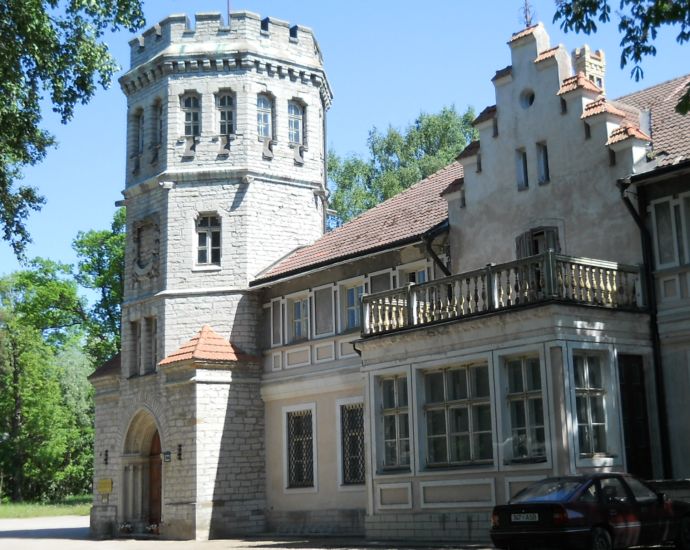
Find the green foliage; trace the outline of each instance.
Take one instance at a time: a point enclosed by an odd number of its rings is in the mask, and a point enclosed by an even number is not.
[[[331,150],[328,156],[329,179],[335,187],[330,203],[344,222],[379,203],[393,196],[450,163],[469,142],[476,138],[476,132],[472,125],[475,115],[470,107],[461,115],[452,107],[445,107],[437,114],[421,113],[415,121],[403,132],[391,127],[383,134],[375,128],[370,131],[368,142],[370,159],[365,160],[353,155],[342,159]]]
[[[3,125],[0,134],[0,223],[3,238],[10,243],[17,255],[22,256],[29,237],[24,222],[31,210],[39,210],[44,201],[34,188],[14,185],[21,176],[22,167],[40,162],[54,143],[53,137],[41,127],[41,99],[47,99],[64,124],[71,119],[77,103],[86,103],[93,97],[98,84],[107,88],[117,67],[101,38],[106,31],[124,29],[134,32],[145,24],[141,8],[141,0],[3,0],[0,4],[0,98],[0,119]]]
[[[664,26],[680,26],[676,41],[681,44],[690,40],[690,2],[686,0],[620,0],[619,9],[616,13],[618,20],[618,28],[622,35],[620,64],[623,68],[630,62],[634,63],[631,74],[636,81],[643,77],[641,63],[644,56],[654,56],[657,52],[654,41],[660,28]],[[561,20],[561,28],[565,31],[583,32],[589,34],[597,31],[597,20],[603,23],[610,21],[611,9],[608,0],[556,0],[557,10],[554,16],[554,22]],[[690,110],[690,84],[677,104],[676,109],[680,114],[687,114]]]
[[[123,297],[125,231],[125,208],[116,211],[110,230],[94,230],[79,233],[73,242],[73,247],[79,258],[76,275],[76,280],[82,287],[96,291],[100,297],[89,311],[87,326],[88,335],[87,348],[96,365],[101,364],[118,352],[120,345],[120,307]]]

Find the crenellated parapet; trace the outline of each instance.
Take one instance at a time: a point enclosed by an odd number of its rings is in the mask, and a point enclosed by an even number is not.
[[[130,41],[131,55],[131,69],[120,78],[120,84],[125,94],[130,96],[166,75],[242,71],[253,71],[277,78],[310,83],[319,89],[325,108],[330,107],[332,92],[324,72],[322,55],[311,29],[271,17],[263,18],[251,11],[231,12],[229,25],[224,25],[221,13],[200,13],[195,15],[195,27],[191,27],[189,18],[182,14],[172,15],[147,30],[140,36]]]

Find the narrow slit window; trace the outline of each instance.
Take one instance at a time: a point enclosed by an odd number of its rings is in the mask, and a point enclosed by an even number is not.
[[[543,143],[537,143],[537,150],[538,172],[538,180],[539,184],[547,184],[550,180],[549,164],[548,155],[548,151],[546,143],[542,142]]]
[[[518,190],[523,190],[528,188],[528,174],[527,155],[525,149],[516,149],[516,174],[517,184]]]

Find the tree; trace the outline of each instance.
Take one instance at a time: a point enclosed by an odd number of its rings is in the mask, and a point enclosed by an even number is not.
[[[690,0],[620,0],[618,15],[618,30],[622,33],[620,66],[625,67],[630,61],[634,64],[630,75],[637,81],[644,76],[641,63],[645,56],[654,56],[657,52],[654,41],[660,28],[664,26],[681,26],[676,39],[680,44],[690,41]],[[611,9],[608,0],[556,0],[557,10],[554,16],[554,22],[561,20],[561,28],[566,32],[572,30],[589,34],[597,31],[597,20],[603,23],[610,21]],[[675,109],[682,114],[687,114],[690,110],[690,83]]]
[[[133,32],[145,24],[141,8],[141,0],[3,0],[0,5],[0,118],[2,125],[0,132],[0,226],[4,240],[8,241],[17,255],[21,257],[30,238],[24,223],[31,210],[39,210],[44,201],[35,188],[15,185],[24,166],[36,164],[44,158],[48,148],[54,145],[54,137],[41,127],[41,99],[48,99],[64,124],[72,118],[76,103],[87,103],[95,93],[98,84],[107,88],[117,67],[102,39],[105,32],[123,28]]]
[[[329,179],[335,187],[330,203],[344,222],[405,189],[451,162],[470,141],[476,138],[476,132],[472,125],[475,115],[470,107],[461,115],[452,107],[445,107],[437,114],[422,114],[403,132],[390,126],[384,135],[374,128],[370,131],[368,140],[369,160],[352,155],[342,160],[335,152],[329,152],[328,161]]]
[[[87,350],[96,365],[101,364],[119,351],[120,343],[121,304],[123,297],[125,230],[125,208],[116,210],[110,230],[94,230],[79,233],[73,242],[73,248],[77,253],[79,259],[75,276],[77,283],[83,287],[97,292],[99,297],[95,304],[88,311],[87,333]]]

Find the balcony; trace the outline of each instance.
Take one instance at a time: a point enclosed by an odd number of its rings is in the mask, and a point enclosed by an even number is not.
[[[489,265],[485,268],[438,279],[431,282],[364,296],[362,300],[362,338],[369,337],[446,321],[458,320],[511,309],[550,302],[566,303],[632,311],[644,310],[640,267],[598,260],[560,255],[550,251],[542,254],[499,265]]]

